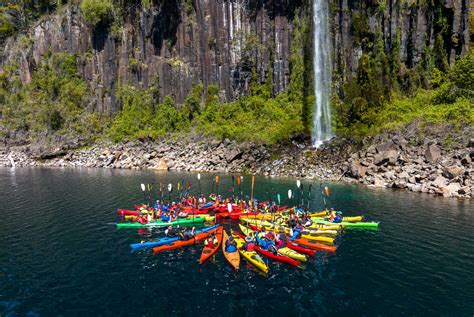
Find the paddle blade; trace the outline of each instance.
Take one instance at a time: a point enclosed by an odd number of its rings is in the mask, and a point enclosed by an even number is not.
[[[296,183],[298,188],[300,188],[301,184],[301,181],[299,180],[298,179]]]
[[[290,188],[288,191],[288,198],[291,199],[292,197],[292,191]]]
[[[324,192],[328,198],[330,195],[330,194],[329,190],[327,186],[324,187]]]
[[[277,195],[278,204],[282,203],[281,202],[281,198],[279,192]]]
[[[141,186],[142,191],[145,191],[145,184],[142,183]]]
[[[168,191],[171,193],[173,187],[171,183],[169,184],[168,185]]]
[[[201,175],[202,174],[198,173],[197,178],[199,181],[201,179]]]
[[[227,208],[229,213],[233,212],[232,211],[232,207],[231,203],[228,203]]]

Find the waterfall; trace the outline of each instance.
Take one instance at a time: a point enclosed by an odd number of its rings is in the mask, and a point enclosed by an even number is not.
[[[331,56],[331,47],[329,27],[329,7],[328,0],[313,0],[313,30],[314,54],[313,58],[314,78],[314,83],[315,105],[313,121],[313,130],[312,139],[314,147],[319,147],[324,141],[328,140],[332,137],[331,124],[330,104],[332,63]]]

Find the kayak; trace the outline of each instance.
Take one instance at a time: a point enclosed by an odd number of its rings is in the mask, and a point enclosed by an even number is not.
[[[278,252],[288,257],[296,260],[302,262],[306,262],[307,260],[306,256],[294,250],[287,247],[283,247],[283,248],[278,249]]]
[[[199,233],[197,234],[192,238],[188,240],[180,240],[173,242],[169,243],[169,244],[156,247],[153,248],[153,252],[156,254],[161,252],[173,250],[181,247],[195,244],[195,243],[203,240],[216,231],[219,228],[215,228],[206,232]]]
[[[350,223],[361,222],[364,218],[364,216],[351,216],[347,217],[343,217],[343,222],[352,222]],[[318,221],[325,220],[324,217],[317,217],[311,216],[311,219],[314,221]]]
[[[315,250],[310,249],[303,247],[297,245],[292,243],[293,242],[287,242],[287,247],[300,253],[311,256],[314,256],[316,252]]]
[[[118,209],[118,214],[119,212],[122,216],[125,215],[132,215],[137,216],[141,214],[153,213],[153,211],[151,211],[143,210],[143,212],[139,210],[132,210],[122,209]]]
[[[179,219],[188,219],[205,218],[205,221],[208,222],[212,222],[215,220],[215,216],[210,216],[209,214],[197,215],[187,215],[187,213],[185,217],[180,217],[178,216]],[[138,216],[130,215],[125,215],[124,218],[124,220],[129,221],[137,221]]]
[[[306,262],[306,257],[298,252],[292,250],[288,251],[287,248],[282,248],[277,251],[285,256],[277,255],[269,251],[256,246],[255,250],[261,254],[267,257],[277,261],[295,266],[299,265],[301,261]],[[258,238],[255,234],[255,232],[247,228],[240,224],[239,226],[243,233],[247,236],[255,236],[259,242]],[[243,239],[243,235],[238,235]],[[295,259],[299,261],[295,261]],[[282,250],[282,252],[279,251]]]
[[[172,242],[180,240],[179,239],[179,237],[175,237],[171,238],[169,237],[165,237],[158,240],[140,243],[130,244],[130,246],[132,250],[133,251],[141,249],[145,249],[155,247],[162,245],[168,244]],[[220,226],[218,225],[203,228],[195,231],[196,234],[204,232],[207,232]]]
[[[310,228],[305,228],[302,233],[305,234],[318,235],[331,236],[335,236],[341,233],[337,230],[322,230]],[[255,231],[256,230],[260,230],[264,227],[266,231],[276,231],[280,233],[285,233],[289,234],[290,233],[290,229],[289,227],[279,226],[275,227],[261,226],[250,224],[250,228]]]
[[[170,225],[174,226],[179,225],[199,224],[204,222],[206,218],[196,218],[194,219],[178,219],[174,221],[170,222],[164,222],[159,220],[145,224],[137,223],[139,222],[134,222],[116,223],[117,228],[140,228],[161,227],[166,227]]]
[[[260,247],[256,246],[255,249],[256,251],[266,257],[282,263],[288,264],[293,266],[297,266],[301,263],[289,257],[284,255],[276,255],[273,253],[267,250],[261,249]]]
[[[220,227],[216,229],[216,237],[218,241],[217,245],[214,245],[213,248],[212,248],[208,246],[204,246],[200,259],[200,264],[204,263],[217,252],[222,242],[223,234],[223,229],[224,228]]]
[[[252,215],[256,215],[259,213],[253,212],[246,212],[242,211],[234,212],[234,211],[230,213],[226,212],[217,213],[216,216],[216,218],[225,218],[238,219],[242,216],[244,215],[247,216]]]
[[[316,235],[309,233],[311,234],[303,234],[302,237],[309,240],[323,242],[330,244],[333,244],[335,239],[328,237]],[[242,231],[245,235],[249,235],[253,234],[253,231],[252,231],[244,226],[240,224],[239,225],[239,226]],[[284,230],[286,231],[284,232],[289,232],[289,228],[288,231]],[[256,227],[252,225],[251,225],[251,227]],[[269,230],[270,233],[273,230]],[[250,234],[249,230],[252,232]]]
[[[311,227],[319,225],[338,225],[347,229],[378,229],[379,223],[380,222],[358,222],[354,223],[348,222],[334,223],[329,221],[321,220],[317,220]]]
[[[334,238],[323,236],[318,235],[311,233],[309,234],[302,234],[301,237],[309,240],[322,242],[325,243],[330,244],[334,244]]]
[[[260,256],[254,251],[248,252],[250,251],[243,250],[242,248],[245,242],[236,234],[231,230],[231,233],[237,244],[237,248],[238,248],[240,254],[250,263],[260,270],[265,273],[268,273],[268,267]]]
[[[222,250],[224,255],[226,259],[229,263],[234,269],[238,270],[240,265],[240,256],[238,251],[232,252],[227,252],[226,249],[226,245],[225,247],[226,241],[230,238],[225,230],[223,232],[223,237]]]
[[[276,227],[277,227],[281,225],[272,224],[271,222],[262,220],[244,217],[240,217],[240,221],[247,224],[248,225],[253,225],[262,226],[266,228],[270,228],[267,230],[271,230]],[[321,231],[324,230],[330,230],[332,231],[341,229],[341,226],[336,224],[331,223],[327,224],[320,224],[314,223],[309,227],[305,229],[314,228],[316,228]]]
[[[323,251],[330,252],[334,252],[338,249],[337,248],[336,246],[330,246],[313,241],[302,238],[300,238],[295,240],[291,242],[293,242],[297,244],[302,246],[311,248]]]

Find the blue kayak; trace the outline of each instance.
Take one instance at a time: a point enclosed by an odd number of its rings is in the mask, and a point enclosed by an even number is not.
[[[150,248],[168,244],[172,242],[178,241],[180,239],[177,237],[172,238],[166,237],[160,239],[159,240],[141,243],[130,244],[132,251],[136,251],[137,250]],[[195,231],[196,235],[198,233],[206,232],[215,228],[219,226],[220,225],[215,225],[209,227],[203,228]]]

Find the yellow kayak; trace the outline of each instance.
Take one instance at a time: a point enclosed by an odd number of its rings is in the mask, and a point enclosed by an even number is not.
[[[307,257],[304,255],[298,252],[287,247],[284,247],[277,250],[279,251],[277,252],[281,253],[281,254],[294,259],[301,262],[305,262],[307,261]]]
[[[329,244],[334,244],[334,238],[323,236],[312,234],[302,234],[301,237],[306,239],[308,240],[322,242]]]
[[[249,252],[241,249],[244,244],[246,242],[231,230],[231,233],[235,240],[240,254],[250,263],[260,270],[265,273],[268,273],[268,267],[260,256],[254,251]]]
[[[260,220],[256,219],[240,218],[241,222],[242,222],[247,225],[254,225],[258,227],[263,227],[267,230],[274,230],[274,228],[279,228],[280,226],[277,227],[273,224],[267,221]],[[337,230],[339,230],[341,226],[337,225],[331,225],[333,224],[323,225],[322,225],[314,223],[309,228],[305,228],[308,229],[315,228],[322,233],[322,231],[330,230],[329,235],[333,234],[337,234]],[[284,226],[281,226],[285,228],[285,232],[289,234],[289,228]]]
[[[364,216],[350,216],[346,217],[343,217],[343,220],[341,221],[354,223],[356,222],[360,222],[363,221]],[[323,217],[317,217],[311,216],[312,221],[325,220],[325,218]]]

